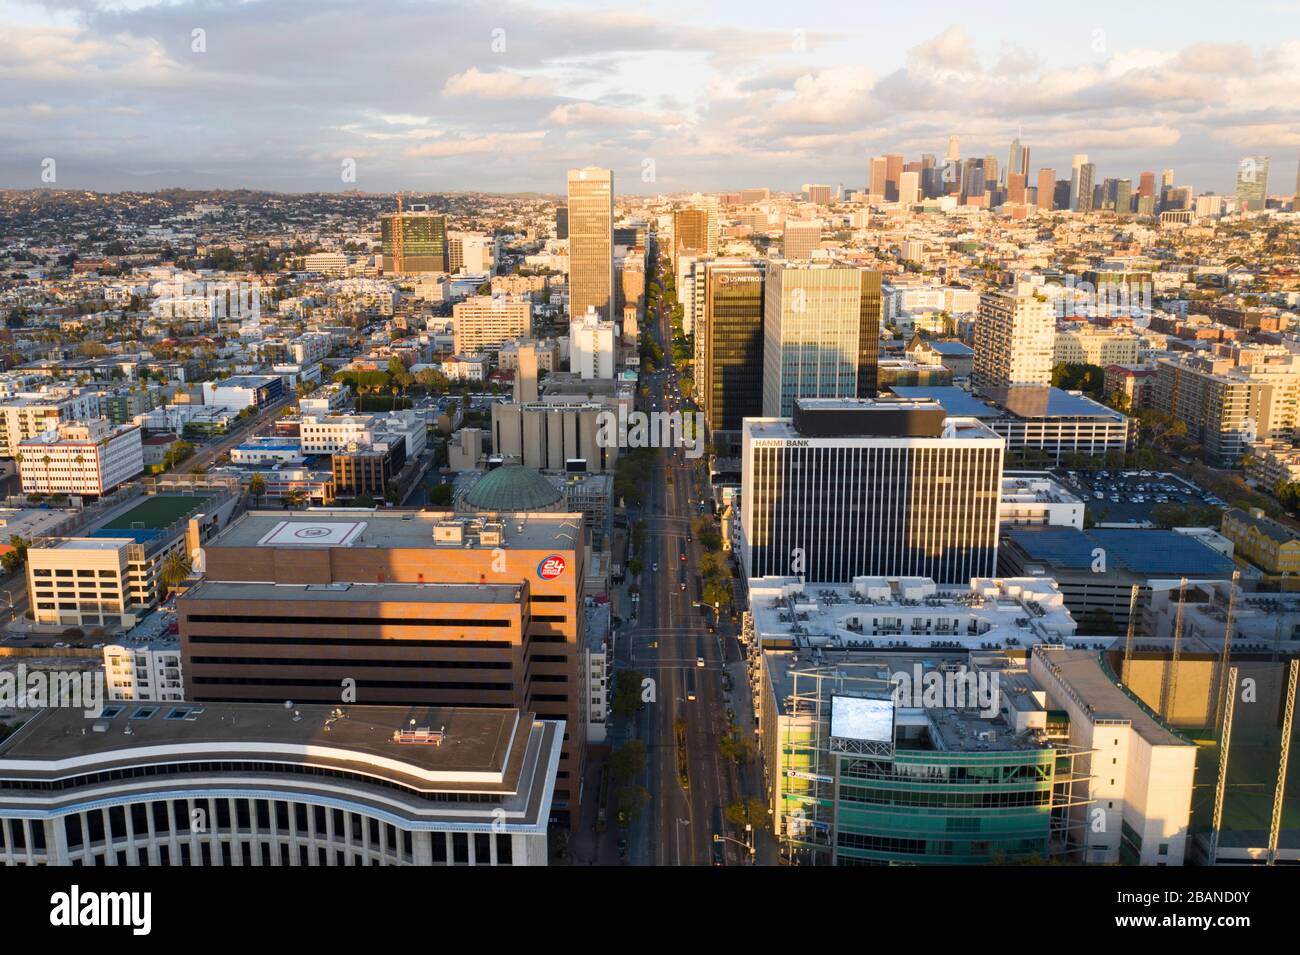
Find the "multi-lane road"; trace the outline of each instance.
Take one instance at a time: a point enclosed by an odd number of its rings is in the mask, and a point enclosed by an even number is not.
[[[661,449],[639,518],[645,523],[645,546],[638,556],[645,567],[640,578],[639,616],[620,640],[619,667],[631,667],[655,681],[655,698],[636,715],[631,732],[646,745],[647,763],[643,783],[652,797],[629,833],[629,863],[643,865],[749,864],[749,854],[736,842],[714,845],[715,833],[742,840],[745,834],[724,822],[725,807],[743,796],[759,793],[756,766],[738,767],[718,747],[729,726],[727,711],[749,705],[740,674],[738,646],[732,628],[720,625],[712,635],[698,603],[702,600],[700,570],[703,548],[693,526],[700,514],[698,504],[707,494],[707,471],[702,457],[690,459],[682,448]],[[661,307],[651,330],[662,345],[668,367],[649,378],[651,400],[663,408],[680,394],[676,373],[671,369],[671,329]],[[725,691],[723,673],[731,666],[733,692]]]

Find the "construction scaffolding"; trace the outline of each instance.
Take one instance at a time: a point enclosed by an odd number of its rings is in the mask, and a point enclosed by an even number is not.
[[[1171,724],[1178,681],[1178,671],[1181,654],[1181,644],[1183,633],[1186,599],[1187,578],[1183,576],[1180,580],[1177,609],[1172,637],[1172,643],[1170,659],[1164,672],[1161,691],[1159,713],[1164,722]]]
[[[1225,702],[1229,693],[1230,682],[1229,677],[1233,636],[1235,603],[1240,576],[1240,571],[1233,571],[1227,603],[1224,637],[1220,658],[1218,675],[1216,682],[1216,699],[1212,725],[1218,727],[1223,725]]]
[[[1048,858],[1083,862],[1086,854],[1090,775],[1081,768],[1092,751],[1034,731],[1014,733],[999,723],[1002,742],[984,742],[996,732],[971,734],[972,713],[941,707],[923,709],[932,731],[962,738],[966,749],[861,743],[830,736],[831,697],[893,698],[894,684],[882,674],[881,662],[818,662],[788,671],[792,689],[783,699],[782,728],[776,752],[779,765],[773,768],[775,830],[789,864],[841,864],[841,832],[847,832],[847,845],[869,851],[875,842],[911,845],[915,862],[963,862],[936,854],[954,834],[932,828],[939,811],[959,790],[952,782],[1014,766],[1027,792],[1038,793],[1030,801],[1033,809],[991,807],[979,834],[995,844],[1000,834],[1010,842],[1033,835],[1026,827],[1033,819]],[[840,803],[843,783],[896,794],[894,803]],[[848,812],[889,819],[888,835],[854,833],[842,816]],[[969,811],[954,810],[953,815],[969,820]],[[926,804],[925,813],[907,807]]]

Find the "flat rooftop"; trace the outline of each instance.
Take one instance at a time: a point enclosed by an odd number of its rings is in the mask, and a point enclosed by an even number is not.
[[[1046,475],[1020,475],[1004,472],[1001,495],[1003,503],[1083,504],[1081,499],[1067,490],[1063,485]]]
[[[1043,660],[1057,675],[1087,706],[1089,715],[1094,720],[1112,719],[1129,721],[1135,730],[1146,740],[1155,745],[1194,745],[1161,724],[1141,705],[1112,680],[1101,667],[1097,653],[1081,650],[1052,648],[1040,652],[1046,653]]]
[[[816,679],[814,672],[833,683],[822,685],[823,706],[828,709],[831,695],[861,696],[881,699],[891,697],[893,674],[903,674],[914,682],[916,674],[947,670],[970,669],[971,655],[963,652],[916,652],[864,658],[860,655],[830,652],[813,657],[806,653],[776,650],[764,652],[764,664],[781,714],[790,715],[789,703],[797,688],[800,696],[815,693]],[[1033,751],[1052,746],[1030,733],[1015,733],[1003,717],[983,717],[974,702],[969,708],[939,707],[895,707],[895,727],[926,727],[932,747],[903,744],[896,747],[899,753],[918,752]],[[1037,688],[1037,684],[1025,672],[1014,669],[1005,676],[999,669],[999,693],[1005,697],[1018,686]],[[1017,709],[1035,706],[1032,696],[1017,703]],[[996,738],[990,742],[980,738],[991,730]]]
[[[192,601],[260,601],[363,602],[480,604],[512,605],[521,603],[522,596],[519,584],[391,583],[273,584],[269,583],[225,582],[204,579],[186,591],[182,599],[188,604]]]
[[[911,435],[876,431],[875,433],[858,431],[851,433],[812,436],[798,430],[790,418],[746,418],[745,428],[752,439],[759,440],[855,440],[871,439],[905,441],[936,441],[956,438],[995,441],[1001,444],[1004,439],[985,424],[973,417],[956,417],[950,415],[942,419],[942,432],[934,435]]]
[[[890,391],[901,397],[917,400],[932,399],[938,401],[948,414],[987,419],[1003,418],[1011,416],[1023,419],[1061,418],[1100,418],[1121,423],[1125,419],[1122,414],[1083,395],[1052,387],[1016,386],[984,389],[980,396],[955,386],[891,386]]]
[[[229,378],[217,383],[220,388],[259,388],[277,380],[278,376],[243,375]]]
[[[948,414],[979,419],[992,419],[1000,416],[997,410],[974,396],[970,392],[955,386],[896,386],[889,386],[891,392],[901,397],[915,399],[935,399]]]
[[[332,706],[323,704],[281,705],[246,703],[165,703],[127,702],[106,704],[100,717],[86,717],[79,708],[48,708],[40,711],[19,730],[0,744],[0,773],[12,777],[29,766],[35,771],[51,761],[71,759],[92,763],[112,762],[118,753],[124,762],[135,761],[151,747],[190,746],[209,756],[263,752],[284,760],[284,746],[311,747],[297,752],[304,763],[325,764],[375,775],[384,773],[383,761],[389,761],[392,775],[421,779],[426,788],[431,781],[477,789],[501,788],[513,747],[525,743],[532,715],[506,708]],[[446,732],[441,744],[395,742],[394,733],[422,728]]]
[[[990,401],[1019,418],[1103,418],[1119,422],[1126,420],[1124,415],[1083,395],[1052,387],[1026,386],[1012,386],[985,389],[984,394]]]
[[[434,526],[449,520],[447,513],[395,510],[316,509],[309,511],[247,511],[205,547],[249,547],[264,546],[380,548],[464,548],[465,544],[434,544]],[[567,550],[582,545],[582,513],[533,512],[492,515],[503,524],[503,548]],[[466,537],[472,533],[466,524]]]
[[[749,581],[750,607],[756,636],[766,645],[858,650],[865,654],[882,647],[929,648],[938,642],[962,650],[1024,648],[1042,642],[1070,640],[1077,626],[1053,580],[1041,578],[975,579],[970,588],[939,588],[928,578],[856,578],[853,584],[800,584],[798,578],[754,578]]]
[[[1015,545],[1031,560],[1040,561],[1056,569],[1091,572],[1098,547],[1104,551],[1108,568],[1125,570],[1138,575],[1169,577],[1185,576],[1218,579],[1230,578],[1235,566],[1232,560],[1193,537],[1170,530],[1148,529],[1079,529],[1059,526],[1013,526],[1002,531],[1003,539]]]

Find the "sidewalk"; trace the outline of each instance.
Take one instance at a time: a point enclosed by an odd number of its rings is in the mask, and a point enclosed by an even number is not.
[[[611,750],[607,742],[589,746],[578,828],[571,835],[569,842],[570,864],[577,866],[616,866],[625,863],[618,856],[617,845],[619,838],[627,838],[626,832],[619,829],[614,819],[613,806],[609,807],[605,832],[596,832],[600,793],[600,778],[602,768],[607,764]]]

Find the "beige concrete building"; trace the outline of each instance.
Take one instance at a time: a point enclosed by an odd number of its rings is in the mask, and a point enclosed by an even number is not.
[[[785,259],[792,261],[802,261],[811,259],[814,251],[819,248],[822,235],[822,224],[817,221],[809,221],[787,220],[784,227],[782,242],[782,254]]]
[[[1069,714],[1069,742],[1091,752],[1082,769],[1092,777],[1086,785],[1092,804],[1074,811],[1088,814],[1086,863],[1183,866],[1188,854],[1191,807],[1197,747],[1156,719],[1103,671],[1096,652],[1038,646],[1029,658],[1029,672],[1047,692],[1051,706]]]
[[[1068,324],[1057,328],[1055,338],[1053,364],[1090,364],[1105,367],[1112,365],[1135,365],[1139,359],[1140,343],[1138,337],[1126,330],[1102,328],[1086,324]]]
[[[1268,360],[1249,361],[1253,357],[1247,350],[1221,349],[1214,355],[1160,358],[1151,397],[1152,406],[1186,423],[1189,438],[1202,446],[1206,461],[1221,467],[1235,467],[1256,441],[1290,441],[1300,420],[1300,365],[1293,356],[1273,356]]]
[[[467,355],[498,348],[509,340],[529,336],[531,329],[531,299],[527,296],[510,297],[494,296],[475,296],[453,305],[453,350],[456,354]]]
[[[45,708],[0,744],[0,865],[99,866],[374,866],[519,866],[548,864],[547,835],[566,721],[540,718],[527,710],[437,706],[398,707],[206,702],[202,704],[109,704],[99,716],[86,716],[80,708]]]
[[[1022,285],[1014,291],[987,293],[981,297],[978,318],[975,327],[972,383],[979,387],[992,387],[1022,384],[1050,386],[1054,353],[1055,317],[1053,305],[1046,299],[1038,297],[1029,286]]]
[[[48,432],[62,422],[85,420],[100,415],[100,398],[97,392],[71,389],[50,389],[42,392],[19,393],[0,400],[0,454],[12,457],[18,453],[20,441]]]

